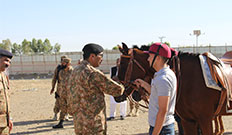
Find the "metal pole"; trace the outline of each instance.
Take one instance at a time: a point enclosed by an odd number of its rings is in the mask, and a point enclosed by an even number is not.
[[[163,43],[163,40],[162,42],[163,38],[167,38],[164,36],[160,36],[162,37],[159,37],[161,43]]]
[[[198,47],[198,35],[196,35],[196,52],[199,50],[197,49]]]

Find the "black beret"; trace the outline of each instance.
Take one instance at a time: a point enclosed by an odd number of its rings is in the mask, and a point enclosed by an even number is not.
[[[4,56],[10,58],[10,60],[13,56],[14,55],[10,52],[6,50],[2,49],[0,49],[0,56]]]
[[[90,44],[86,44],[82,50],[84,53],[85,54],[90,54],[91,53],[98,54],[102,52],[103,52],[104,49],[99,45],[94,43],[88,43]]]

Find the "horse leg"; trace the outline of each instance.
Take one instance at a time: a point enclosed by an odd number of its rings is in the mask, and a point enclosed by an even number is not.
[[[201,130],[202,134],[203,135],[213,135],[213,131],[212,118],[206,119],[208,118],[201,118],[199,121],[199,126]]]
[[[214,120],[215,130],[214,135],[219,135],[219,122],[218,124],[219,118],[218,120],[219,116],[215,116],[213,120]]]
[[[217,117],[220,119],[218,119],[220,124],[220,131],[219,135],[222,135],[224,132],[224,125],[222,120],[222,116],[221,115]]]
[[[137,102],[135,105],[135,112],[134,116],[136,117],[140,114],[138,114],[139,104]]]
[[[184,135],[198,135],[198,126],[196,122],[190,121],[183,121],[185,120],[181,121],[182,122],[182,126],[184,131]]]
[[[134,105],[129,99],[129,104],[130,110],[128,114],[128,116],[132,116],[132,112],[134,107]]]

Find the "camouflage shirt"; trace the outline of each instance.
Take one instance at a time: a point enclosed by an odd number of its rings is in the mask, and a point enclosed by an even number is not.
[[[71,65],[68,70],[66,70],[64,69],[59,72],[59,78],[60,82],[59,83],[60,87],[61,87],[59,91],[57,91],[59,96],[65,95],[66,97],[67,93],[66,95],[67,91],[67,87],[70,76],[73,70],[73,68]]]
[[[104,98],[104,93],[114,96],[119,96],[123,93],[124,87],[111,79],[105,75],[99,70],[90,65],[85,59],[81,64],[74,69],[71,75],[68,88],[69,87],[71,93],[70,99],[73,117],[74,117],[74,121],[75,133],[79,135],[80,134],[96,135],[101,134],[106,134],[106,108]]]
[[[7,125],[9,121],[8,122],[9,118],[9,97],[8,93],[9,87],[6,75],[2,72],[0,74],[0,128],[9,126]]]

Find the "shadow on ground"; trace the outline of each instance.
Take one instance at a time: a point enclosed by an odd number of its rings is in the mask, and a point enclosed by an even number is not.
[[[14,122],[14,127],[17,127],[27,125],[34,125],[35,123],[35,126],[31,126],[33,127],[27,129],[27,131],[23,131],[10,134],[13,135],[28,135],[32,134],[41,133],[50,132],[56,130],[56,131],[61,130],[69,129],[73,129],[73,122],[72,120],[68,121],[64,121],[64,128],[60,129],[53,129],[52,126],[56,125],[60,121],[56,121],[49,119],[45,119],[47,120],[40,120],[24,121]]]

